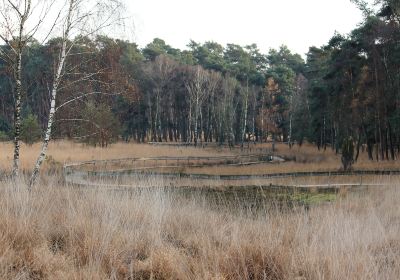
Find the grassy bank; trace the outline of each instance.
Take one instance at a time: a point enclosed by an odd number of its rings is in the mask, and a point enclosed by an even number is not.
[[[278,211],[271,205],[256,213],[250,213],[248,209],[233,212],[223,206],[204,207],[203,197],[179,198],[159,190],[143,190],[137,193],[127,192],[113,192],[95,189],[78,189],[51,184],[51,177],[49,183],[43,184],[30,193],[23,187],[1,182],[0,191],[0,278],[5,279],[396,279],[400,273],[400,209],[398,205],[400,189],[396,188],[374,189],[308,209],[297,208],[286,211]]]

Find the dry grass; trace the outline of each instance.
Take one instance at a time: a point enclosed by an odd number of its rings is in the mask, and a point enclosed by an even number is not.
[[[92,160],[113,159],[135,157],[186,156],[226,156],[244,153],[257,153],[256,148],[271,148],[271,144],[264,144],[250,145],[251,150],[246,150],[242,152],[237,149],[232,151],[227,148],[220,149],[212,148],[176,147],[178,146],[161,146],[145,144],[125,143],[117,143],[112,145],[108,148],[97,148],[81,144],[68,141],[54,141],[50,143],[48,154],[48,158],[44,166],[45,169],[55,169],[60,168],[65,162],[75,162]],[[278,164],[262,164],[247,166],[220,166],[197,168],[180,168],[179,172],[189,172],[211,174],[259,174],[283,172],[314,171],[322,171],[339,170],[341,166],[340,159],[340,155],[336,155],[331,149],[323,150],[318,151],[315,146],[309,144],[305,144],[301,147],[296,146],[289,150],[288,145],[281,144],[276,144],[276,154],[285,156],[294,160]],[[354,166],[355,169],[399,169],[398,161],[386,161],[382,162],[368,161],[366,153],[361,153],[359,161]],[[40,149],[40,144],[36,144],[32,146],[22,145],[21,152],[21,169],[29,172],[32,168]],[[12,143],[0,143],[0,170],[10,170],[12,163],[13,147]]]
[[[295,162],[288,162],[288,170],[292,169],[302,171],[311,171],[338,170],[341,166],[341,155],[336,153],[330,148],[318,150],[314,145],[307,143],[300,146],[295,146],[291,149],[289,149],[288,145],[282,144],[277,144],[277,154],[281,155],[285,155],[290,158],[294,158]],[[373,161],[369,160],[367,152],[363,152],[360,150],[358,161],[353,165],[354,169],[368,169],[373,170],[396,169],[400,167],[398,161]],[[263,146],[270,147],[268,143]]]
[[[245,166],[218,166],[194,168],[191,167],[182,169],[181,172],[193,173],[212,174],[216,175],[245,174],[253,175],[262,174],[269,174],[289,172],[333,171],[337,171],[341,169],[341,161],[340,156],[330,149],[324,151],[323,149],[319,150],[314,146],[310,144],[305,144],[300,147],[295,145],[291,150],[286,144],[276,144],[276,150],[275,154],[286,157],[292,160],[281,163],[268,164],[268,163]],[[399,169],[400,165],[398,161],[370,161],[366,152],[360,154],[358,161],[353,166],[354,169],[359,170],[378,170]],[[257,144],[252,148],[271,148],[271,144]]]
[[[200,196],[184,199],[156,189],[136,193],[107,191],[98,189],[79,189],[51,184],[42,185],[30,193],[23,187],[1,182],[0,193],[0,278],[5,279],[397,279],[400,274],[400,209],[398,203],[400,196],[400,188],[386,188],[348,196],[332,204],[322,205],[306,210],[301,208],[283,212],[268,207],[263,211],[251,214],[245,209],[232,212],[229,208],[205,207]]]
[[[190,167],[181,169],[181,172],[192,173],[196,173],[218,175],[242,174],[247,175],[271,174],[280,173],[303,172],[333,171],[338,171],[342,168],[340,164],[340,159],[337,161],[328,160],[317,163],[310,163],[288,162],[271,164],[267,163],[244,166],[222,166],[200,167],[194,168]],[[399,161],[371,162],[364,161],[356,163],[353,167],[356,170],[398,170],[400,167]]]
[[[82,144],[69,141],[60,140],[50,142],[48,153],[48,159],[44,166],[50,168],[55,164],[61,165],[67,162],[75,162],[93,160],[113,159],[135,157],[177,156],[188,156],[193,155],[204,156],[227,155],[233,155],[229,150],[222,151],[218,151],[214,149],[207,149],[188,147],[170,147],[120,142],[112,145],[108,148],[93,147]],[[30,146],[22,144],[21,149],[21,168],[28,171],[32,169],[41,147],[39,143]],[[0,144],[0,169],[11,170],[13,154],[13,144],[9,142],[4,142]]]
[[[368,175],[328,176],[315,176],[271,178],[253,178],[236,180],[222,179],[202,179],[163,177],[154,177],[154,175],[144,174],[122,174],[119,176],[100,176],[96,175],[88,177],[84,175],[80,177],[80,173],[76,173],[68,176],[67,181],[78,185],[88,185],[111,189],[119,188],[136,189],[144,186],[149,187],[159,186],[177,188],[192,188],[204,190],[213,190],[224,191],[232,189],[252,188],[263,189],[268,189],[272,186],[278,186],[314,188],[335,188],[339,185],[358,186],[396,186],[400,179],[400,175],[383,175],[379,176],[373,175]]]
[[[89,188],[82,189],[57,184],[55,178],[44,176],[42,184],[31,192],[27,191],[24,183],[15,184],[0,181],[0,279],[7,279],[368,279],[397,279],[400,274],[400,209],[397,204],[400,199],[399,182],[397,178],[363,177],[371,183],[386,181],[395,187],[373,188],[359,192],[343,191],[342,198],[330,204],[322,203],[307,209],[301,207],[280,212],[272,205],[262,207],[255,212],[247,207],[240,209],[229,201],[216,205],[207,204],[200,192],[184,198],[157,188],[142,189],[136,191]],[[202,156],[231,155],[239,151],[171,147],[118,143],[107,149],[95,148],[63,141],[51,143],[46,169],[58,168],[63,162],[134,157],[165,156]],[[340,169],[340,158],[331,151],[319,151],[313,147],[306,145],[301,148],[288,149],[286,145],[277,145],[277,153],[290,157],[295,157],[297,161],[280,164],[266,164],[244,167],[209,167],[193,170],[200,173],[249,174]],[[24,170],[30,170],[38,153],[39,144],[31,147],[23,146],[21,163]],[[0,169],[10,169],[13,145],[3,142],[0,146]],[[398,168],[397,162],[377,163],[367,161],[364,153],[355,167],[369,169]],[[297,180],[291,183],[320,184],[328,179],[323,177]],[[137,184],[160,186],[167,183],[143,177]],[[358,177],[344,179],[358,182]],[[254,180],[253,185],[262,183]],[[196,184],[190,181],[185,184]]]

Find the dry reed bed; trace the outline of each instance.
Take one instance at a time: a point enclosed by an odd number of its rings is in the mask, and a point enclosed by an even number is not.
[[[99,186],[109,188],[120,188],[122,187],[130,189],[140,188],[144,186],[152,187],[156,186],[177,188],[178,187],[185,187],[206,189],[226,190],[232,187],[236,187],[241,188],[247,186],[266,188],[270,186],[291,186],[314,187],[319,186],[326,187],[338,185],[358,185],[367,186],[367,185],[379,187],[380,186],[396,186],[400,180],[400,175],[365,175],[359,176],[355,175],[337,176],[315,176],[276,178],[253,178],[236,180],[220,179],[201,179],[165,177],[146,174],[137,174],[125,175],[123,174],[119,176],[90,176],[92,177],[70,175],[66,180],[67,182],[82,185],[86,185]]]
[[[234,155],[228,150],[216,150],[212,148],[176,147],[154,146],[154,145],[119,142],[111,145],[107,148],[94,147],[69,141],[60,140],[50,142],[48,153],[49,160],[45,163],[47,168],[51,168],[53,164],[62,165],[67,162],[76,162],[93,160],[116,159],[120,158],[174,156],[217,156]],[[21,168],[28,171],[32,169],[35,161],[40,151],[40,142],[31,146],[23,144],[21,146]],[[0,169],[11,170],[13,154],[13,144],[10,142],[4,142],[0,144]]]
[[[0,183],[0,278],[5,279],[396,279],[400,273],[400,209],[398,203],[400,196],[400,188],[375,189],[363,194],[349,196],[332,204],[315,207],[307,211],[301,208],[282,212],[270,207],[256,213],[249,213],[245,209],[233,212],[228,208],[205,208],[201,197],[182,199],[156,189],[136,193],[122,192],[109,192],[98,189],[86,190],[60,186],[51,183],[42,185],[30,193],[20,184]]]
[[[204,156],[208,157],[237,155],[241,151],[238,149],[230,150],[227,148],[217,148],[213,147],[207,148],[184,147],[174,146],[161,146],[145,144],[125,143],[120,142],[112,145],[107,148],[92,147],[69,141],[60,140],[51,142],[49,147],[48,158],[43,167],[48,170],[59,170],[65,162],[78,162],[92,160],[96,160],[113,159],[135,157],[152,157],[171,156],[175,157],[194,156]],[[260,164],[248,166],[225,166],[194,168],[183,168],[173,169],[182,172],[213,174],[223,175],[236,174],[261,174],[283,172],[320,171],[339,170],[341,166],[340,159],[340,155],[336,155],[331,149],[323,150],[318,151],[316,147],[309,144],[305,144],[301,147],[295,146],[291,149],[285,144],[276,144],[276,154],[283,155],[296,160],[279,164]],[[400,165],[397,161],[386,161],[382,162],[368,161],[366,153],[361,153],[359,161],[354,166],[355,169],[370,169],[374,170],[393,169],[398,169]],[[39,143],[32,146],[22,145],[21,150],[21,169],[29,172],[33,166],[40,149]],[[13,147],[12,143],[0,143],[0,170],[10,170],[12,165]],[[266,148],[271,149],[271,144],[251,144],[250,147],[255,148]],[[248,150],[242,151],[246,155]]]

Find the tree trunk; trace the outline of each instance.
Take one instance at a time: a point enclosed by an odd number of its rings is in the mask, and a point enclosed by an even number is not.
[[[24,32],[25,30],[25,25],[28,19],[31,14],[31,0],[27,0],[24,4],[24,8],[23,13],[19,9],[18,4],[16,7],[11,1],[7,1],[11,4],[13,10],[19,14],[18,33],[18,37],[12,35],[13,39],[16,43],[16,47],[13,46],[13,44],[1,37],[14,53],[16,56],[15,61],[13,61],[13,65],[16,85],[14,100],[14,153],[13,160],[12,177],[15,178],[19,176],[20,166],[20,144],[21,122],[21,110],[22,88],[22,54],[26,45],[26,40]],[[9,25],[6,21],[5,26]]]
[[[393,138],[392,127],[389,121],[388,124],[388,129],[389,137],[390,147],[391,159],[394,160],[396,159],[394,148],[393,142]]]
[[[248,79],[247,77],[246,88],[246,92],[245,96],[244,105],[243,111],[244,109],[243,116],[243,122],[241,142],[241,147],[243,150],[245,137],[246,132],[247,122],[248,98]]]
[[[195,146],[197,146],[198,140],[198,126],[199,110],[199,101],[198,92],[196,95],[195,115],[194,130],[194,138]]]
[[[357,148],[355,160],[356,162],[358,159],[361,145],[361,129],[359,129],[357,144]]]
[[[52,127],[56,110],[56,100],[58,88],[62,77],[62,73],[67,55],[67,42],[71,26],[71,19],[73,8],[75,4],[75,0],[70,0],[68,13],[66,21],[66,28],[63,35],[63,40],[61,52],[60,59],[54,79],[53,85],[52,86],[50,111],[48,119],[47,126],[40,154],[37,160],[30,179],[29,184],[29,188],[32,188],[36,183],[38,179],[40,171],[41,166],[46,156],[47,152],[48,146],[51,136]]]
[[[21,107],[22,85],[22,49],[20,49],[17,55],[16,64],[17,67],[15,75],[16,77],[16,90],[15,97],[14,120],[14,155],[12,175],[14,178],[18,177],[19,173],[20,144],[21,122]]]

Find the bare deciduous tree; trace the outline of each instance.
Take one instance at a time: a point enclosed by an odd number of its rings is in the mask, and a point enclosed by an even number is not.
[[[194,117],[191,117],[191,121],[193,126],[193,133],[194,131],[193,139],[196,146],[200,137],[199,132],[199,120],[201,113],[201,107],[208,93],[208,72],[200,66],[196,66],[191,69],[190,77],[185,83],[188,92],[190,97],[190,105],[192,109],[190,114],[194,114]]]
[[[23,72],[22,66],[23,54],[26,47],[40,31],[42,39],[46,40],[57,22],[60,14],[53,10],[57,0],[2,0],[0,3],[0,38],[11,51],[0,49],[0,59],[2,59],[13,69],[15,86],[14,93],[14,147],[13,166],[12,173],[14,178],[19,175],[20,142],[21,124],[21,114],[23,90],[22,72]],[[51,23],[45,21],[51,18],[53,23]]]
[[[209,142],[213,140],[213,136],[214,126],[218,126],[215,124],[216,120],[216,111],[217,106],[215,98],[217,92],[220,87],[222,79],[222,77],[220,73],[215,71],[210,71],[208,79],[208,92],[209,102],[207,102],[208,121],[207,123],[206,140],[207,138]]]
[[[234,102],[235,91],[238,85],[237,80],[233,78],[228,76],[223,80],[222,85],[222,95],[223,93],[222,99],[220,103],[220,109],[219,109],[221,117],[220,121],[220,134],[223,138],[227,138],[230,146],[233,146],[235,139],[234,131],[233,127],[235,118],[237,105]],[[222,144],[222,142],[219,143]]]
[[[153,140],[158,139],[156,140],[161,141],[162,131],[161,112],[162,100],[167,91],[166,87],[172,79],[177,67],[177,62],[165,55],[160,55],[155,58],[155,60],[146,65],[145,70],[146,75],[149,77],[153,85],[153,98],[149,97],[148,102],[149,110],[154,112],[154,116],[150,114],[150,119],[152,119],[151,126],[153,127],[152,136]],[[151,109],[155,106],[154,110]]]
[[[52,126],[54,121],[56,110],[57,94],[64,77],[67,73],[65,68],[68,59],[72,54],[73,47],[83,38],[92,36],[114,24],[121,20],[119,12],[122,7],[121,1],[115,0],[98,0],[94,1],[74,0],[68,0],[61,10],[59,27],[61,30],[61,42],[58,60],[55,64],[56,68],[54,72],[53,83],[51,89],[50,109],[41,151],[38,157],[29,182],[29,187],[32,187],[37,181],[41,166],[46,156],[48,145],[51,138]]]

